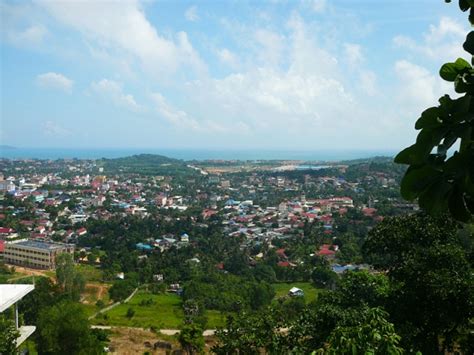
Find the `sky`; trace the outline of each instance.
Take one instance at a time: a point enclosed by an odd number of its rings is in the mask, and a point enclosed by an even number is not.
[[[157,148],[323,150],[339,149],[398,150],[412,143],[417,135],[413,124],[424,109],[436,104],[439,97],[452,92],[451,85],[438,77],[438,70],[442,64],[460,57],[469,58],[461,46],[469,29],[467,15],[458,9],[456,0],[447,5],[443,0],[372,0],[174,1],[170,0],[120,1],[0,1],[1,66],[0,77],[0,144],[20,147],[77,148]]]

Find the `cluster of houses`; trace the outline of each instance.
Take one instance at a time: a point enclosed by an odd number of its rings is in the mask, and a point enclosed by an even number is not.
[[[273,240],[294,238],[302,235],[306,223],[318,223],[329,240],[336,227],[336,217],[344,216],[352,209],[360,210],[365,217],[378,221],[383,217],[378,215],[375,200],[366,205],[355,201],[350,197],[339,192],[363,193],[367,184],[389,187],[396,184],[394,178],[386,173],[375,173],[364,177],[364,181],[350,182],[339,176],[322,176],[304,175],[303,181],[286,177],[255,172],[244,174],[209,174],[199,167],[201,175],[178,181],[173,176],[105,175],[103,168],[95,166],[93,162],[76,160],[62,162],[31,162],[31,171],[24,168],[5,177],[0,173],[0,193],[4,202],[0,204],[0,254],[5,244],[28,240],[40,242],[53,242],[73,244],[81,237],[87,236],[86,224],[89,219],[109,219],[113,217],[135,216],[143,218],[153,216],[163,209],[183,212],[192,207],[194,212],[198,207],[199,214],[193,217],[196,223],[204,224],[216,217],[220,220],[226,237],[244,236],[243,247],[264,243],[271,246]],[[177,235],[165,235],[159,238],[136,244],[137,249],[145,252],[156,249],[165,250],[173,246],[182,247],[191,241],[187,234]],[[314,252],[328,258],[334,258],[338,249],[330,243]],[[56,173],[40,173],[42,165],[50,165],[58,169]],[[280,265],[291,267],[293,262],[282,256]],[[318,198],[306,196],[305,191],[320,191]],[[272,197],[280,194],[292,194],[291,198],[284,197],[277,201]]]

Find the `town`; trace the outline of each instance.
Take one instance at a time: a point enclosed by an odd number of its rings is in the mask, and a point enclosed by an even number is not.
[[[398,187],[403,171],[386,157],[334,163],[291,161],[182,161],[154,155],[141,155],[127,158],[91,160],[2,160],[0,182],[2,197],[0,216],[0,256],[4,265],[0,281],[16,283],[54,275],[58,256],[67,252],[85,278],[79,301],[92,322],[99,327],[127,326],[155,329],[178,329],[187,315],[190,302],[196,302],[204,329],[214,329],[225,324],[225,316],[241,309],[257,310],[279,298],[289,297],[287,308],[294,307],[295,296],[302,296],[310,303],[321,290],[333,287],[337,276],[348,270],[370,270],[361,253],[361,247],[369,230],[385,217],[418,211],[418,205],[401,200]],[[167,315],[159,301],[171,299],[175,314]],[[148,311],[142,302],[149,302]],[[128,298],[130,306],[123,302]]]

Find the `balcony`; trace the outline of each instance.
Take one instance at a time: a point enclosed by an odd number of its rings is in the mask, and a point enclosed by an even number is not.
[[[26,284],[14,284],[10,285],[2,284],[0,287],[0,314],[11,307],[14,307],[15,321],[15,325],[20,335],[17,339],[16,342],[17,347],[21,345],[37,328],[34,326],[19,326],[18,315],[18,310],[17,303],[25,296],[30,292],[34,290],[34,285]]]

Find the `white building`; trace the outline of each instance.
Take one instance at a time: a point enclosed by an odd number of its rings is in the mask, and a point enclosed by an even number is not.
[[[30,292],[34,290],[34,285],[28,284],[7,284],[9,285],[2,284],[0,287],[0,313],[2,313],[11,307],[14,307],[14,316],[15,326],[19,333],[19,336],[16,340],[16,346],[18,347],[36,330],[36,326],[20,325],[19,321],[18,312],[17,302],[19,301]]]

